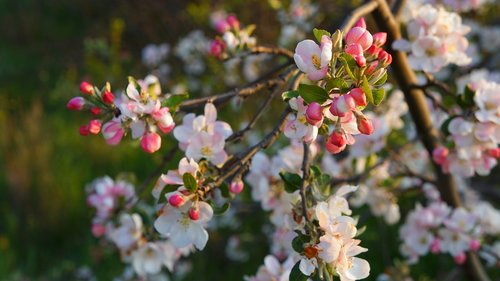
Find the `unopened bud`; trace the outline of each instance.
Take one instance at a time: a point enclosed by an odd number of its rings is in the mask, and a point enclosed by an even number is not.
[[[332,136],[330,136],[327,141],[325,146],[327,150],[328,151],[333,154],[336,154],[341,152],[345,149],[346,145],[345,143],[343,146],[339,146],[335,145],[332,141]],[[334,142],[337,142],[335,139]]]
[[[462,252],[460,253],[454,257],[454,260],[456,264],[460,265],[464,264],[466,260],[466,256],[465,253]]]
[[[100,120],[96,119],[92,120],[90,120],[88,127],[88,131],[93,134],[98,134],[100,132],[102,123],[101,122]]]
[[[440,244],[441,244],[439,239],[434,239],[431,244],[431,251],[433,254],[437,254],[439,253],[441,248]]]
[[[383,46],[386,42],[387,38],[387,33],[385,32],[379,32],[374,34],[373,35],[373,45],[379,47]]]
[[[78,111],[82,109],[85,104],[85,99],[81,97],[74,97],[67,103],[66,107],[71,110],[75,110]]]
[[[336,130],[330,135],[330,139],[329,142],[336,146],[341,147],[346,145],[346,138],[345,133],[341,130]]]
[[[357,125],[359,132],[366,135],[370,135],[372,134],[374,130],[372,122],[370,120],[363,116],[362,116],[358,118],[357,119]]]
[[[487,151],[490,156],[494,158],[500,158],[500,148],[493,148],[495,149],[490,149]]]
[[[185,201],[184,200],[183,196],[179,194],[172,194],[168,199],[169,204],[174,207],[178,207],[184,204]]]
[[[161,145],[161,138],[157,133],[153,132],[149,132],[144,135],[141,140],[141,146],[144,151],[148,153],[153,153],[160,149]]]
[[[101,109],[98,107],[92,107],[90,110],[93,115],[99,115],[101,113]]]
[[[471,251],[475,251],[479,250],[479,249],[481,245],[479,241],[480,240],[474,239],[473,238],[470,242],[470,249]]]
[[[345,42],[346,40],[346,45],[357,44],[362,45],[360,46],[364,49],[362,50],[366,50],[372,45],[373,41],[373,38],[369,31],[368,32],[365,28],[359,27],[353,27],[346,35]]]
[[[94,91],[93,85],[85,81],[83,81],[80,85],[80,92],[83,92],[81,93],[91,95],[95,92]]]
[[[189,216],[190,219],[194,221],[198,220],[200,215],[199,210],[198,208],[192,207],[191,207],[188,212]]]
[[[438,146],[433,150],[432,155],[434,162],[440,165],[442,165],[446,162],[449,151],[446,147],[442,146]]]
[[[243,181],[239,180],[238,180],[230,182],[229,191],[234,194],[238,194],[241,193],[244,187],[244,185]]]
[[[383,51],[380,51],[378,55],[378,59],[382,66],[383,67],[385,67],[391,64],[392,62],[392,56],[388,53],[386,51],[382,50]]]
[[[85,136],[87,136],[89,133],[89,126],[87,125],[82,125],[79,129],[79,131],[80,135]]]
[[[354,27],[360,27],[366,29],[367,25],[366,27],[366,23],[364,17],[361,17],[354,25]]]
[[[114,101],[114,95],[109,91],[107,90],[106,89],[102,95],[102,99],[105,103],[112,104]]]
[[[367,105],[366,95],[365,94],[361,88],[354,88],[347,94],[350,94],[354,100],[357,106],[361,106],[363,107]]]
[[[314,126],[317,126],[321,124],[323,120],[323,116],[322,109],[321,105],[315,102],[311,102],[308,106],[305,113],[306,119],[308,123]]]
[[[227,16],[226,21],[229,25],[231,28],[235,29],[239,29],[239,22],[236,16],[231,14]]]
[[[340,52],[342,49],[342,41],[343,35],[341,30],[337,30],[332,36],[332,40],[333,50],[335,52]]]

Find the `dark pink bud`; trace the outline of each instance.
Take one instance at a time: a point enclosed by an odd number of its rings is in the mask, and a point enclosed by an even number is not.
[[[377,58],[379,53],[382,49],[374,45],[370,46],[366,51],[366,54],[371,57]]]
[[[431,244],[431,251],[433,254],[437,254],[439,253],[441,248],[440,245],[441,244],[439,239],[434,239]]]
[[[380,51],[378,55],[378,59],[382,66],[385,67],[391,64],[392,62],[392,56],[388,53],[386,51],[382,50],[383,51]]]
[[[144,135],[141,140],[141,146],[144,151],[148,153],[153,153],[160,149],[161,145],[161,138],[157,133],[153,132],[149,132]]]
[[[336,154],[342,152],[345,148],[346,146],[345,142],[343,146],[339,146],[335,145],[332,141],[332,136],[330,136],[327,141],[325,146],[326,146],[327,151],[328,151],[333,154]],[[334,140],[334,142],[337,142],[337,140]]]
[[[226,21],[231,28],[235,29],[239,29],[239,22],[236,16],[231,14],[232,15],[228,15]]]
[[[93,115],[99,115],[101,111],[102,110],[98,107],[92,107],[90,110]]]
[[[367,25],[366,27],[366,23],[364,17],[360,18],[354,25],[354,27],[360,27],[366,29]]]
[[[378,61],[375,61],[371,62],[368,66],[368,67],[365,71],[365,73],[369,75],[372,74],[377,67],[378,65]]]
[[[78,111],[82,109],[85,104],[85,102],[84,98],[80,97],[74,97],[66,104],[67,108],[71,110],[74,110]]]
[[[230,29],[230,26],[227,21],[223,20],[220,20],[215,23],[215,28],[217,31],[218,32],[222,34],[223,33],[224,33]]]
[[[379,32],[374,34],[373,35],[373,45],[379,47],[383,46],[386,42],[387,38],[387,33],[383,32]]]
[[[330,135],[330,139],[329,142],[334,145],[338,147],[340,147],[345,146],[347,142],[346,139],[345,133],[341,130],[336,130]]]
[[[336,116],[343,117],[349,112],[355,109],[356,105],[354,100],[352,96],[348,94],[333,98],[333,100],[330,109],[329,109],[332,114],[332,115]]]
[[[374,130],[371,120],[370,120],[363,116],[362,116],[358,118],[357,119],[357,125],[359,132],[366,135],[370,135],[372,134]]]
[[[90,120],[88,127],[89,132],[93,134],[98,134],[100,132],[102,123],[101,122],[100,120],[96,119],[92,120]]]
[[[500,148],[496,148],[492,149],[489,149],[488,151],[488,155],[489,155],[494,158],[500,158]]]
[[[244,187],[244,185],[243,181],[239,180],[235,181],[230,182],[229,191],[234,194],[238,194],[241,193]]]
[[[114,101],[114,96],[111,92],[106,90],[102,95],[102,98],[105,103],[112,104]]]
[[[198,209],[194,207],[191,207],[188,212],[190,219],[194,221],[198,220],[200,215]]]
[[[83,92],[81,93],[91,95],[95,92],[94,91],[93,85],[85,81],[83,81],[80,85],[80,92]]]
[[[100,237],[106,233],[106,227],[103,225],[98,223],[94,223],[92,226],[91,230],[93,235],[96,237]]]
[[[215,57],[218,58],[220,58],[225,49],[225,45],[223,41],[219,39],[218,39],[211,41],[210,50],[210,54]]]
[[[365,94],[361,88],[354,88],[347,94],[350,94],[354,100],[357,106],[365,106],[367,105],[366,96]]]
[[[183,196],[179,194],[172,194],[168,199],[169,204],[174,207],[178,207],[184,204],[185,201],[184,200]]]
[[[466,260],[466,256],[465,253],[461,252],[463,253],[461,253],[454,257],[454,260],[456,264],[460,265],[464,264]]]
[[[311,102],[308,106],[305,113],[306,119],[308,123],[314,126],[317,126],[321,124],[323,120],[323,116],[322,109],[321,105],[315,102]]]
[[[79,129],[79,131],[80,135],[85,136],[87,136],[89,133],[89,126],[87,125],[82,125]]]
[[[366,66],[366,58],[363,56],[359,56],[355,57],[356,62],[359,67],[363,67]]]
[[[365,28],[359,27],[353,27],[347,34],[345,39],[346,43],[346,45],[357,44],[361,45],[362,49],[366,50],[371,46],[373,42],[373,38],[371,34]]]
[[[362,56],[363,54],[363,50],[361,46],[362,45],[356,44],[351,44],[347,46],[346,45],[345,52],[350,55],[354,58],[358,56]]]
[[[476,239],[472,239],[470,242],[470,249],[471,251],[475,251],[479,250],[480,246],[481,246],[480,242]]]
[[[434,148],[432,155],[434,162],[440,165],[442,165],[446,162],[449,151],[446,147],[441,146]]]

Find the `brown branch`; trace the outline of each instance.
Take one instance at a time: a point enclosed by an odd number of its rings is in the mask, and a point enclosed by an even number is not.
[[[358,20],[364,16],[369,14],[375,10],[379,4],[375,1],[368,1],[359,7],[353,10],[346,19],[342,25],[341,29],[344,34],[350,30]]]
[[[250,48],[250,54],[270,54],[284,56],[289,58],[293,58],[294,53],[288,49],[277,47],[255,46],[257,47],[254,47]]]
[[[407,0],[398,0],[394,3],[393,8],[393,13],[396,20],[397,21],[399,21],[399,17],[400,18],[406,4],[407,4]]]
[[[405,53],[391,49],[393,41],[401,38],[401,31],[386,1],[382,0],[374,0],[379,3],[378,8],[373,12],[373,16],[379,28],[388,33],[388,51],[392,54],[393,60],[392,69],[395,77],[405,96],[411,115],[419,136],[431,158],[432,152],[438,144],[438,131],[434,127],[430,117],[431,115],[426,103],[424,93],[419,89],[411,87],[417,83],[416,75],[410,67]],[[449,205],[455,208],[461,206],[461,201],[453,177],[442,172],[441,167],[433,163],[437,181],[437,187],[443,200]],[[490,279],[486,273],[475,253],[468,253],[467,259],[465,267],[470,278],[477,281],[489,281]]]

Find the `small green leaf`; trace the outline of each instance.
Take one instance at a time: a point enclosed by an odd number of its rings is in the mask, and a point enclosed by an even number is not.
[[[197,182],[195,178],[189,173],[184,173],[183,178],[183,182],[185,187],[191,192],[195,192],[198,186],[197,187]]]
[[[453,119],[457,117],[456,115],[452,116],[451,116],[443,122],[440,128],[441,132],[442,131],[445,136],[449,136],[450,135],[449,128],[448,130],[449,125]]]
[[[325,35],[329,37],[331,37],[331,35],[328,31],[320,29],[313,28],[313,33],[315,37],[318,42],[321,42],[321,39],[323,35]]]
[[[290,172],[286,172],[284,173],[279,173],[280,176],[284,182],[285,187],[285,191],[289,193],[292,193],[301,188],[302,183],[302,179],[298,174],[288,173]]]
[[[317,166],[316,165],[312,165],[310,168],[311,171],[313,176],[316,177],[320,176],[322,174],[320,168]]]
[[[213,202],[211,202],[212,210],[213,208],[214,215],[219,215],[219,216],[224,214],[228,211],[230,207],[230,203],[228,202],[224,203],[222,206],[218,206]]]
[[[349,76],[352,80],[356,80],[356,79],[353,73],[352,74],[351,66],[350,66],[348,61],[349,60],[345,59],[350,57],[351,59],[353,58],[348,55],[344,56],[343,54],[339,59],[343,65],[345,70]]]
[[[299,92],[295,90],[289,90],[291,91],[286,91],[282,93],[282,97],[283,101],[287,101],[291,99],[291,98],[295,98],[299,96]]]
[[[367,98],[368,102],[374,104],[374,97],[373,97],[371,88],[367,79],[366,76],[363,76],[363,82],[361,87],[363,90]]]
[[[189,94],[187,93],[183,94],[178,94],[172,95],[163,101],[162,104],[163,107],[168,107],[172,112],[176,110],[182,102],[188,99],[189,98]]]
[[[298,236],[293,239],[291,245],[292,243],[292,248],[298,253],[302,253],[304,250],[304,244],[301,238],[301,236]]]
[[[320,104],[324,103],[328,98],[328,95],[326,91],[322,88],[316,85],[300,84],[298,90],[300,95],[304,100],[307,104],[309,104],[313,102],[316,102]]]
[[[385,96],[385,90],[384,88],[380,88],[378,89],[373,89],[372,93],[373,99],[373,104],[376,106],[378,106],[384,98]]]
[[[328,80],[326,84],[325,88],[327,92],[330,92],[332,89],[337,88],[341,90],[345,88],[348,88],[348,86],[347,82],[340,78],[333,78],[329,80]]]
[[[226,183],[222,183],[219,187],[220,192],[221,190],[221,194],[224,198],[228,198],[230,197],[229,188],[227,184]]]
[[[458,95],[457,98],[457,103],[463,108],[468,108],[474,106],[475,102],[474,101],[475,92],[467,85],[465,88],[464,92],[462,95]]]
[[[384,72],[384,76],[383,74],[382,77],[374,83],[374,86],[380,87],[380,86],[384,85],[387,80],[388,76],[387,72]]]
[[[303,274],[299,268],[300,262],[299,260],[293,267],[290,273],[289,277],[289,281],[307,281],[309,277]]]

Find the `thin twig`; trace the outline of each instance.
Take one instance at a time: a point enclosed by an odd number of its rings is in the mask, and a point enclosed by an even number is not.
[[[375,1],[368,1],[351,12],[342,25],[341,29],[344,34],[350,30],[358,20],[364,16],[369,14],[373,11],[378,7],[378,3]]]
[[[398,20],[399,22],[399,18],[400,18],[402,13],[404,10],[405,5],[407,4],[407,0],[399,0],[395,2],[392,9],[394,16],[397,22]]]
[[[253,54],[270,54],[284,56],[289,58],[293,58],[294,53],[288,49],[277,47],[255,46],[257,47],[250,48],[250,53]]]

